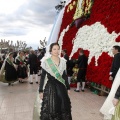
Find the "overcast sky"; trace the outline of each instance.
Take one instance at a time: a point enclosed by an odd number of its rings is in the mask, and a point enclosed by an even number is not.
[[[35,49],[37,49],[39,42],[40,39],[44,39],[46,37],[48,38],[53,25],[56,14],[55,6],[59,3],[60,0],[0,0],[0,39],[12,40],[15,42],[16,40],[20,40],[25,41],[29,45],[27,46],[31,46]]]

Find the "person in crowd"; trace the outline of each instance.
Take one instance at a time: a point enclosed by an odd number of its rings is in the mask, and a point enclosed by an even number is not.
[[[70,87],[68,82],[68,78],[66,72],[66,62],[64,58],[59,57],[60,47],[58,43],[52,43],[50,46],[50,52],[51,56],[47,58],[43,59],[42,60],[41,66],[42,68],[42,72],[40,81],[39,92],[40,99],[44,100],[43,101],[41,105],[42,105],[40,112],[40,120],[72,120],[71,111],[71,103],[68,94],[70,91]],[[47,78],[47,80],[48,80],[46,84],[44,84]],[[46,85],[45,86],[45,87],[42,86]]]
[[[87,64],[88,60],[89,59],[85,56],[84,52],[85,51],[81,49],[79,52],[79,57],[77,62],[79,69],[77,77],[77,88],[73,91],[78,92],[80,92],[80,82],[82,85],[82,90],[84,93],[85,84],[85,80],[87,69],[88,62]]]
[[[68,80],[69,84],[70,84],[72,73],[71,64],[70,63],[69,56],[67,54],[67,50],[65,48],[63,51],[62,49],[62,54],[64,58],[67,62],[66,61],[67,69]]]
[[[116,107],[115,110],[113,117],[112,115],[112,120],[120,120],[120,84],[119,86],[116,93],[115,94],[113,101],[112,101],[114,106]]]
[[[0,73],[1,79],[0,77],[0,81],[7,83],[9,84],[7,85],[12,85],[13,82],[17,81],[17,72],[16,67],[14,63],[13,53],[11,53],[13,52],[9,53],[5,60],[4,61],[4,62],[1,69]],[[4,73],[5,71],[5,78],[2,77]]]
[[[7,53],[4,53],[2,57],[3,61],[6,59],[7,55]]]
[[[41,74],[41,60],[44,56],[44,52],[41,50],[38,56],[38,76],[42,75]]]
[[[74,60],[72,59],[70,60],[69,61],[69,68],[67,70],[68,80],[69,84],[71,84],[71,80],[73,73],[73,68],[75,65]]]
[[[62,54],[64,58],[65,58],[67,62],[66,61],[67,65],[67,68],[69,68],[69,56],[67,54],[67,50],[63,49],[65,50],[62,50]]]
[[[14,52],[13,55],[14,60],[17,56],[17,52]]]
[[[2,58],[0,56],[0,70],[2,66]]]
[[[25,60],[26,63],[28,63],[28,60],[29,56],[28,52],[24,52]]]
[[[33,72],[35,75],[35,79],[37,85],[38,83],[38,77],[37,73],[38,69],[38,65],[37,61],[38,63],[37,55],[36,55],[34,50],[31,50],[31,55],[30,53],[28,63],[30,66],[30,84],[33,84]]]
[[[112,52],[114,56],[111,68],[110,73],[109,81],[110,80],[114,80],[115,77],[117,73],[119,68],[120,68],[120,46],[116,46],[118,45],[114,46],[113,47]]]
[[[27,65],[27,72],[29,78],[30,75],[30,71],[28,62],[29,58],[29,51],[24,52],[25,54],[25,61]]]
[[[16,58],[15,63],[17,66],[17,70],[18,78],[20,83],[23,83],[24,80],[27,79],[28,76],[27,71],[27,64],[25,60],[25,55],[23,51],[20,51],[17,57]]]

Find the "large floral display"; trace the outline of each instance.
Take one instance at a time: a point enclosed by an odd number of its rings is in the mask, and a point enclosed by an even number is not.
[[[89,59],[88,61],[87,80],[91,82],[94,82],[98,84],[106,86],[107,88],[111,88],[112,83],[109,79],[109,73],[112,62],[113,57],[111,51],[113,45],[120,45],[120,2],[117,0],[93,0],[95,1],[87,0],[71,0],[67,6],[65,8],[61,26],[59,34],[58,41],[61,46],[61,49],[67,49],[68,54],[72,60],[72,58],[78,58],[78,52],[81,48],[85,50],[85,54],[87,55]],[[79,20],[79,18],[85,18],[79,25],[78,27],[76,24],[76,20]],[[74,24],[74,25],[71,24],[75,23]],[[83,12],[84,9],[84,14]]]

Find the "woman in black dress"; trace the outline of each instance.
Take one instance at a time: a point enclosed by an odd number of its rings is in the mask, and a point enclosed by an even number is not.
[[[9,84],[7,85],[12,85],[10,84],[14,82],[17,81],[17,73],[15,64],[12,62],[14,62],[13,53],[9,53],[6,59],[5,59],[1,69],[1,78],[2,76],[1,81],[7,83]],[[5,78],[3,75],[5,69]]]
[[[22,81],[28,77],[27,72],[27,64],[25,60],[24,52],[22,51],[20,51],[18,56],[16,58],[16,62],[15,62],[18,67],[17,66],[17,71],[19,82],[23,83],[24,82]]]
[[[0,56],[0,70],[2,66],[2,58]]]
[[[39,91],[40,97],[43,101],[41,106],[42,106],[40,111],[40,120],[72,120],[71,111],[71,103],[68,94],[70,91],[70,87],[68,83],[68,79],[66,73],[66,61],[64,58],[60,58],[59,55],[59,50],[60,48],[58,44],[56,43],[52,43],[50,47],[50,49],[51,57],[44,59],[43,59],[41,64],[42,70],[41,78],[40,82]],[[47,82],[44,89],[43,90],[44,82],[47,78]]]

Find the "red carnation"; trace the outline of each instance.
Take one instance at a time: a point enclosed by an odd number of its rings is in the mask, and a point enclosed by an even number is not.
[[[116,39],[115,41],[118,42],[120,42],[120,34]]]

